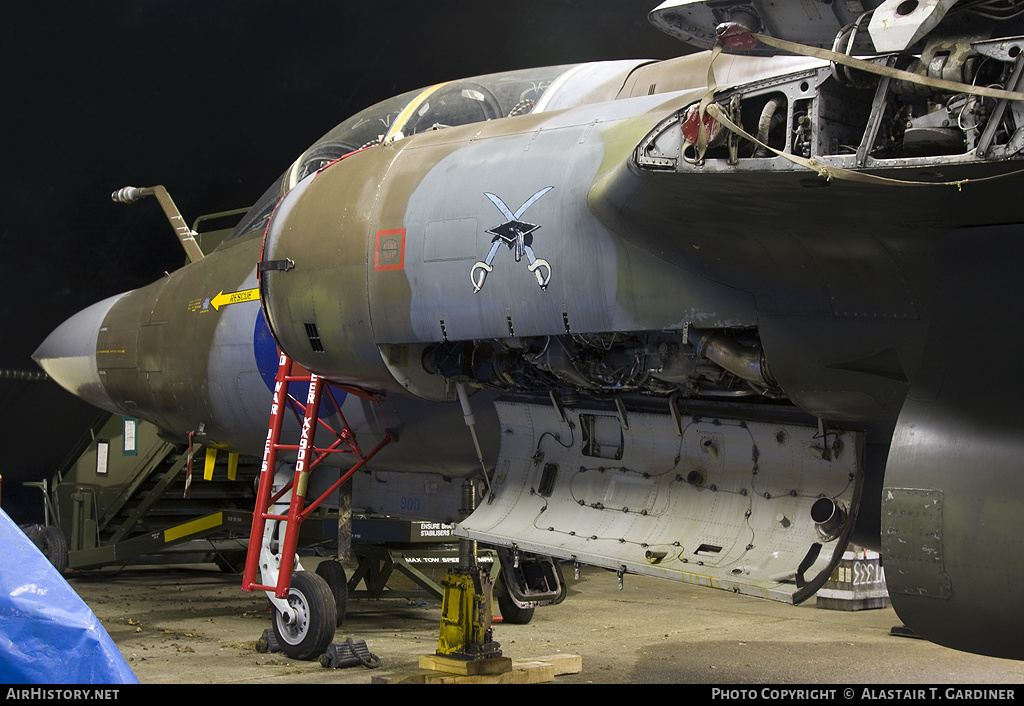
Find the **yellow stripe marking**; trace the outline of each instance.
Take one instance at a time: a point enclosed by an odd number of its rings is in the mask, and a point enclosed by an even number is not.
[[[218,527],[223,524],[223,512],[218,512],[168,529],[164,531],[164,539],[165,543],[174,541],[193,534]]]

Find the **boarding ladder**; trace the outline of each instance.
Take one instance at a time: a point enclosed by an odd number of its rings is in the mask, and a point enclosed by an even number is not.
[[[337,490],[385,446],[398,439],[390,430],[386,430],[383,439],[368,453],[363,453],[334,396],[333,387],[320,376],[303,371],[293,375],[294,362],[284,353],[280,353],[266,440],[242,586],[245,591],[257,590],[272,591],[279,598],[287,598],[294,568],[300,525],[328,497]],[[358,460],[316,499],[307,504],[305,496],[311,472],[333,453],[353,453]],[[286,529],[282,544],[276,585],[262,585],[255,583],[260,564],[268,520],[286,522]],[[271,492],[280,451],[296,453],[294,477],[275,493]],[[298,445],[285,444],[280,441],[286,408],[293,410],[297,416],[301,410],[301,431]],[[325,390],[333,403],[340,424],[333,426],[319,416],[321,400]],[[327,447],[315,447],[314,440],[317,426],[323,426],[333,434],[335,440]],[[292,383],[309,383],[308,394],[304,405],[287,392]],[[291,496],[287,514],[275,514],[272,510],[277,502],[290,490]],[[374,398],[363,390],[341,386],[336,387],[362,397]]]

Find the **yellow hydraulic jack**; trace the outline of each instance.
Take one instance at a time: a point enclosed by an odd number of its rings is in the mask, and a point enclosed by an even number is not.
[[[435,657],[430,660],[432,667],[470,674],[492,674],[511,670],[511,659],[502,656],[500,644],[492,640],[492,582],[488,572],[477,564],[475,541],[460,539],[460,566],[441,581],[444,591],[438,648]],[[468,481],[463,484],[463,510],[466,515],[475,508],[475,487]]]
[[[491,602],[492,584],[487,572],[476,567],[467,571],[461,566],[457,572],[449,573],[441,582],[444,592],[439,642],[437,651],[439,655],[467,659],[474,659],[501,656],[500,645],[492,640],[492,613]]]

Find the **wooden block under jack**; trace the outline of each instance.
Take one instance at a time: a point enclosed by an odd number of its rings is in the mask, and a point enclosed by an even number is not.
[[[505,656],[480,659],[468,660],[433,654],[419,655],[419,666],[423,669],[428,669],[462,675],[495,675],[512,670],[512,659]]]
[[[555,675],[572,674],[578,673],[582,671],[582,657],[579,655],[559,653],[559,654],[545,656],[532,659],[531,662],[539,662],[551,664],[554,667]]]
[[[580,655],[558,654],[525,661],[514,661],[510,670],[497,674],[460,674],[432,669],[422,669],[408,674],[372,678],[373,683],[478,683],[501,684],[524,684],[543,683],[553,681],[556,675],[582,672],[582,659]],[[422,657],[434,657],[437,655],[423,655]]]

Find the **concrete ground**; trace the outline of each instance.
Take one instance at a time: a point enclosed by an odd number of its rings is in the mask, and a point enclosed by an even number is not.
[[[582,655],[582,672],[555,677],[555,683],[836,684],[975,684],[1024,683],[1024,663],[964,654],[917,639],[890,636],[890,628],[901,624],[891,608],[854,612],[817,609],[813,599],[797,607],[656,579],[626,575],[621,591],[614,573],[584,566],[577,581],[568,567],[569,596],[562,605],[538,609],[529,625],[495,624],[494,635],[505,655],[517,661],[559,653]],[[255,650],[255,643],[271,624],[265,595],[241,591],[241,576],[222,574],[212,564],[136,568],[69,575],[69,582],[97,615],[142,683],[370,683],[374,677],[393,678],[418,668],[418,656],[435,652],[441,611],[437,599],[350,600],[344,624],[337,631],[334,641],[362,640],[381,661],[380,668],[326,669],[316,661],[304,662]],[[314,569],[318,559],[303,559],[306,569]]]

